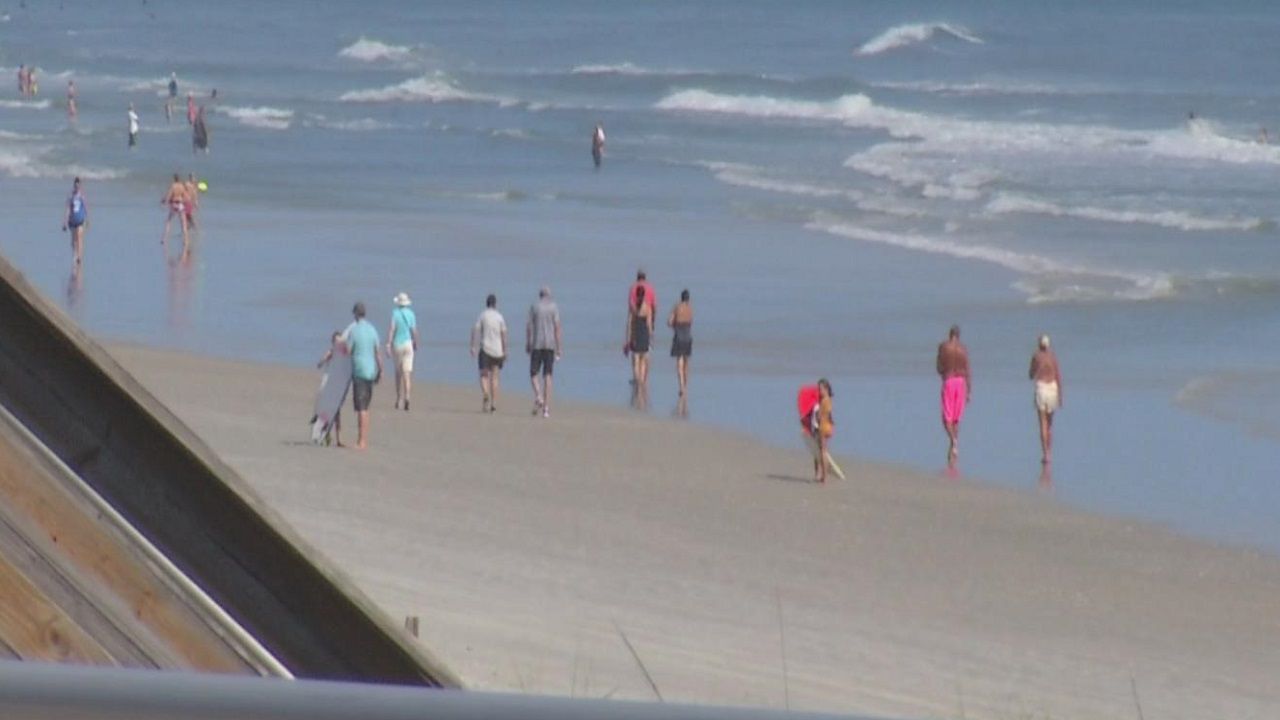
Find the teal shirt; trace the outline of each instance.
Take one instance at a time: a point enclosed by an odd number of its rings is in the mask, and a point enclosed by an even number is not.
[[[397,347],[412,341],[412,330],[416,328],[416,317],[413,311],[410,307],[399,307],[392,311],[392,318],[394,325],[394,336],[392,340],[393,345]]]
[[[351,353],[353,366],[353,377],[357,379],[371,381],[376,378],[378,371],[376,356],[379,345],[379,336],[373,325],[363,318],[350,324],[344,332],[343,338]]]

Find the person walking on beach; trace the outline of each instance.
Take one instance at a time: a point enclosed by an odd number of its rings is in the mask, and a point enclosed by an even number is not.
[[[479,315],[471,333],[470,348],[472,357],[478,357],[479,379],[483,395],[482,412],[496,413],[500,381],[500,372],[504,364],[507,353],[508,341],[507,327],[504,318],[496,308],[496,296],[490,293],[486,299],[486,307]]]
[[[606,137],[601,123],[596,123],[592,136],[591,145],[591,151],[595,168],[600,168],[603,159]]]
[[[83,256],[83,238],[88,222],[88,210],[82,193],[80,177],[76,177],[73,181],[72,192],[68,200],[67,211],[62,230],[70,232],[73,255],[73,264],[77,266],[81,264]]]
[[[813,457],[815,481],[819,483],[826,483],[828,446],[834,432],[833,393],[830,383],[826,378],[820,378],[815,385],[802,386],[797,397],[797,406],[801,428],[805,442]]]
[[[531,384],[535,397],[533,415],[541,414],[543,418],[549,418],[552,394],[554,364],[562,355],[562,330],[558,306],[552,298],[550,288],[544,285],[539,292],[539,299],[531,305],[526,325],[526,351],[530,356],[530,368]]]
[[[128,121],[128,147],[132,148],[136,146],[139,129],[139,118],[135,110],[133,103],[130,102],[127,115]]]
[[[67,111],[69,121],[73,123],[76,121],[78,113],[77,105],[76,101],[77,95],[75,84],[73,79],[69,79],[68,82],[66,95]]]
[[[690,300],[690,293],[688,289],[681,291],[680,301],[672,310],[666,323],[673,329],[673,337],[670,354],[676,361],[679,392],[679,397],[683,399],[686,395],[688,383],[688,363],[692,353],[693,340],[691,330],[693,318],[693,312]]]
[[[637,289],[635,301],[628,312],[626,348],[630,351],[632,363],[633,381],[637,394],[641,395],[647,390],[648,358],[654,326],[654,318],[652,308],[646,301],[646,292],[644,286]]]
[[[419,339],[416,324],[416,316],[411,306],[411,298],[404,292],[400,292],[393,299],[394,308],[392,312],[388,333],[387,354],[393,359],[396,378],[396,392],[395,409],[399,409],[403,406],[404,411],[409,412],[414,358]]]
[[[352,311],[354,320],[343,332],[341,339],[352,355],[352,384],[353,406],[357,416],[357,441],[355,448],[359,450],[367,449],[373,387],[381,378],[383,367],[379,351],[380,341],[374,325],[366,320],[366,310],[363,302],[356,302]]]
[[[1029,377],[1034,383],[1034,404],[1037,412],[1042,453],[1042,465],[1050,465],[1052,457],[1052,426],[1054,414],[1063,404],[1062,384],[1059,363],[1050,345],[1050,338],[1046,333],[1039,336],[1037,349],[1033,354],[1030,362]]]
[[[954,465],[958,457],[958,441],[959,427],[966,405],[971,400],[971,378],[967,348],[960,342],[960,327],[954,324],[950,329],[948,339],[939,345],[936,362],[936,370],[942,380],[941,405],[943,426],[949,440],[948,465]]]
[[[657,297],[653,286],[647,279],[646,271],[642,268],[637,270],[635,282],[629,287],[627,303],[628,311],[635,305],[638,292],[643,288],[645,300],[653,314],[657,316],[658,312]]]
[[[176,217],[180,220],[184,249],[189,245],[189,231],[186,210],[187,202],[186,189],[178,173],[174,173],[172,182],[162,199],[160,204],[168,206],[168,214],[166,218],[162,239],[162,245],[166,244],[173,218]]]

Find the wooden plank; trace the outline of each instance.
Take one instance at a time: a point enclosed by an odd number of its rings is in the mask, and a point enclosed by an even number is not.
[[[0,635],[7,646],[22,660],[69,662],[105,665],[114,664],[114,660],[99,644],[35,587],[4,555],[0,553]]]
[[[10,522],[38,553],[61,572],[96,612],[108,617],[130,637],[156,666],[219,672],[249,672],[252,668],[152,570],[146,559],[121,536],[100,520],[88,502],[71,494],[56,478],[56,469],[19,444],[6,424],[0,423],[0,501]]]

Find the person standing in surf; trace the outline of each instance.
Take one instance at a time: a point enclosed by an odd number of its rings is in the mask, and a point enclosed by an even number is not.
[[[67,87],[66,96],[67,113],[69,121],[73,123],[76,121],[78,114],[77,101],[77,93],[74,80],[69,78]]]
[[[202,150],[207,154],[209,151],[209,139],[208,130],[205,119],[204,107],[202,105],[197,111],[192,126],[192,132],[193,154]]]
[[[189,231],[186,212],[187,199],[186,194],[186,189],[179,175],[174,172],[171,184],[161,200],[161,205],[167,205],[168,211],[162,236],[162,245],[166,245],[173,217],[177,217],[180,221],[184,249],[189,245]]]
[[[530,307],[526,327],[526,351],[530,356],[530,377],[535,399],[532,414],[548,418],[550,413],[554,366],[561,356],[562,346],[562,330],[558,306],[552,298],[550,288],[544,285],[540,290],[538,300]]]
[[[936,370],[942,381],[941,400],[942,423],[949,440],[948,459],[948,466],[953,466],[958,458],[958,443],[959,427],[965,408],[971,397],[971,378],[967,348],[960,342],[960,327],[954,324],[949,331],[948,339],[939,345],[937,353]]]
[[[379,348],[380,344],[378,335],[373,325],[366,320],[366,310],[363,302],[356,302],[352,310],[354,320],[343,332],[341,339],[349,350],[352,358],[352,385],[353,407],[357,416],[357,442],[354,448],[361,450],[368,448],[368,434],[370,422],[370,409],[374,385],[380,381],[383,369]]]
[[[71,245],[73,253],[73,264],[78,266],[82,263],[83,253],[83,238],[88,222],[88,210],[82,193],[80,177],[76,177],[73,181],[72,193],[68,199],[67,212],[62,228],[64,232],[69,231],[71,235]]]
[[[183,184],[186,200],[185,213],[188,227],[193,233],[196,229],[196,214],[199,208],[199,196],[197,182],[193,173],[189,173],[187,179]]]
[[[414,358],[418,346],[419,338],[416,323],[416,316],[411,306],[411,298],[404,292],[400,292],[392,299],[395,307],[392,312],[388,333],[387,354],[395,362],[396,392],[395,409],[401,409],[403,402],[403,410],[409,412]]]
[[[597,123],[592,134],[591,147],[591,152],[594,164],[597,169],[601,166],[604,152],[606,137],[601,123]]]
[[[168,96],[165,107],[167,118],[171,119],[173,106],[177,99],[178,93],[178,83],[176,79],[176,72],[172,72],[167,86],[168,92]]]
[[[127,115],[128,121],[128,147],[132,148],[136,146],[138,133],[140,128],[139,123],[139,118],[135,110],[133,103],[130,102]]]
[[[691,329],[693,318],[693,312],[690,300],[690,293],[688,289],[681,291],[680,301],[672,310],[666,323],[673,329],[673,337],[670,354],[676,361],[679,392],[679,398],[684,399],[686,395],[688,383],[688,363],[691,356],[693,343]]]
[[[482,405],[482,412],[496,413],[500,381],[500,373],[505,361],[508,345],[508,335],[505,320],[496,307],[496,296],[490,293],[486,299],[486,307],[480,314],[471,332],[470,347],[472,357],[478,358],[479,378],[483,396]]]
[[[1052,458],[1052,425],[1055,412],[1063,405],[1063,396],[1060,369],[1056,356],[1050,346],[1050,337],[1046,334],[1041,334],[1038,340],[1038,346],[1031,359],[1028,377],[1034,382],[1034,404],[1037,412],[1042,453],[1042,465],[1050,465]]]
[[[186,114],[189,125],[193,125],[196,117],[196,104],[194,100],[193,93],[188,92],[186,98]]]

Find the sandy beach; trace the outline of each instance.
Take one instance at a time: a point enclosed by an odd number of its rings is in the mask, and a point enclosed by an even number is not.
[[[1150,524],[1077,512],[1044,496],[840,458],[850,479],[816,486],[798,441],[790,450],[695,424],[604,408],[558,404],[549,420],[530,418],[526,377],[518,360],[503,375],[507,392],[496,415],[481,415],[479,389],[415,384],[413,413],[392,411],[393,384],[384,381],[375,392],[370,450],[364,453],[310,446],[307,422],[318,375],[305,369],[233,362],[117,344],[110,352],[234,467],[311,545],[345,571],[390,617],[419,616],[422,640],[472,688],[563,695],[772,706],[903,718],[1280,718],[1280,558],[1185,538]],[[354,441],[354,416],[347,406],[347,440]]]

